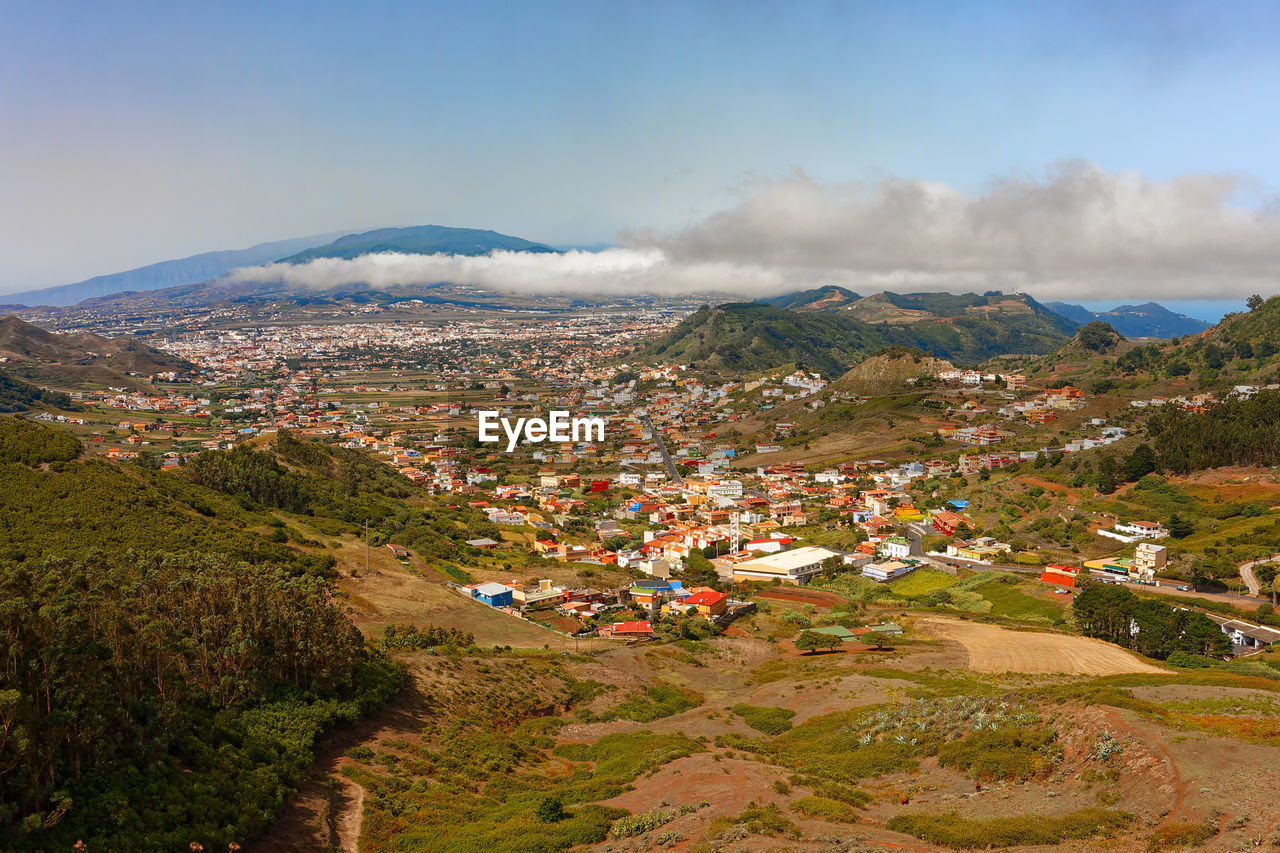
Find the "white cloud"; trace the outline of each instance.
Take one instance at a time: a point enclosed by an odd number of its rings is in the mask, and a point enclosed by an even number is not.
[[[750,297],[830,283],[865,292],[883,290],[1022,290],[1046,299],[1238,298],[1253,292],[1273,293],[1280,270],[1280,207],[1273,198],[1256,198],[1252,207],[1238,201],[1245,194],[1261,195],[1253,182],[1235,175],[1202,174],[1155,182],[1135,172],[1109,173],[1084,162],[1056,164],[1040,177],[1008,176],[970,195],[943,184],[896,178],[824,186],[801,173],[760,184],[741,203],[678,231],[634,230],[621,235],[627,248],[548,255],[498,252],[486,257],[375,255],[350,260],[320,259],[296,266],[278,264],[240,270],[232,276],[239,281],[279,280],[317,288],[361,281],[376,286],[449,281],[518,292],[677,294],[714,291]]]
[[[230,275],[231,282],[283,282],[297,286],[324,289],[357,282],[377,288],[447,281],[510,292],[582,294],[641,293],[675,295],[700,292],[758,294],[786,290],[786,283],[777,272],[750,265],[740,265],[717,261],[670,264],[661,250],[654,248],[637,249],[617,248],[598,252],[571,251],[559,254],[544,254],[498,251],[486,256],[434,255],[387,253],[364,255],[353,259],[319,258],[300,264],[274,263],[263,266],[240,268]]]

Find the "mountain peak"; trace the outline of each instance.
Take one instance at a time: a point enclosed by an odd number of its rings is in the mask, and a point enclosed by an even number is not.
[[[447,254],[476,256],[498,251],[530,252],[543,254],[559,252],[552,247],[488,229],[474,229],[432,225],[398,228],[386,228],[355,234],[344,235],[326,245],[314,247],[280,259],[284,263],[302,263],[324,257],[349,259],[368,254],[391,252],[410,254]]]
[[[1057,302],[1046,303],[1049,309],[1082,325],[1095,320],[1105,321],[1121,334],[1127,337],[1148,337],[1169,338],[1204,332],[1211,325],[1200,320],[1173,312],[1155,301],[1134,305],[1122,305],[1105,312],[1094,312],[1079,305]]]

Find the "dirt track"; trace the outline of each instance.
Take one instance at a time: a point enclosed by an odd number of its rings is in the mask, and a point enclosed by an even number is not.
[[[924,632],[960,643],[968,654],[968,668],[981,672],[1056,673],[1093,675],[1107,675],[1127,673],[1162,673],[1166,672],[1113,645],[1094,639],[1066,635],[1013,631],[996,626],[932,617],[919,620],[918,625]]]

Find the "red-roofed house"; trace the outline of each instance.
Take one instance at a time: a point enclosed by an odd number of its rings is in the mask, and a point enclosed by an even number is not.
[[[708,617],[722,614],[727,608],[728,595],[709,589],[700,589],[684,599],[683,603],[686,607],[695,608],[699,614]]]
[[[652,637],[654,633],[650,621],[630,621],[605,625],[598,627],[598,635],[604,637]]]
[[[1056,564],[1052,564],[1045,567],[1040,576],[1040,581],[1064,587],[1075,587],[1079,571],[1078,567]]]

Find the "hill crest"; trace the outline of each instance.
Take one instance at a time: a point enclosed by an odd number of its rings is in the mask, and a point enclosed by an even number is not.
[[[497,250],[546,254],[559,251],[549,246],[487,229],[473,229],[431,225],[402,228],[385,228],[357,234],[347,234],[326,245],[311,248],[281,259],[285,263],[302,263],[319,258],[338,258],[349,259],[372,253],[395,252],[410,254],[427,254],[484,255]]]
[[[14,375],[42,386],[71,387],[85,382],[110,386],[139,387],[140,381],[126,374],[145,376],[163,372],[195,370],[190,362],[156,349],[132,337],[107,338],[89,333],[55,334],[13,315],[0,317],[0,356],[8,357],[7,370]]]

